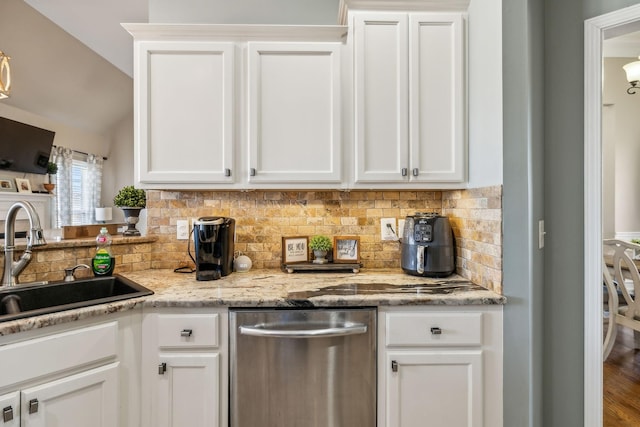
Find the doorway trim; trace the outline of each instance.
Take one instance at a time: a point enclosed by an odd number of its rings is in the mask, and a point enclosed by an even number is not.
[[[640,4],[629,7],[598,16],[585,21],[584,46],[584,168],[584,287],[584,427],[603,427],[603,402],[602,313],[602,182],[602,65],[603,57],[602,44],[607,32],[640,20]]]

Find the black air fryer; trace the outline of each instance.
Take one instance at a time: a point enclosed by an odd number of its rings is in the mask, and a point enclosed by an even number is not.
[[[196,280],[214,280],[228,275],[232,272],[233,264],[235,229],[235,220],[231,218],[221,217],[203,217],[194,222],[193,232],[195,248]]]
[[[401,266],[404,272],[413,275],[431,277],[445,277],[451,275],[455,270],[455,241],[448,218],[434,213],[417,213],[406,217],[401,246]]]

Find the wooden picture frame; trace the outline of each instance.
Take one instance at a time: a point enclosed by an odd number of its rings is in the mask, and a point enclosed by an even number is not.
[[[18,192],[21,193],[32,193],[30,181],[28,179],[16,178],[15,177],[16,187]]]
[[[359,263],[360,259],[360,239],[356,236],[335,236],[333,244],[333,263]]]
[[[0,177],[0,192],[17,192],[16,188],[15,183],[13,178],[7,177]]]
[[[287,264],[302,263],[309,262],[309,240],[308,236],[296,236],[292,237],[282,237],[282,263]]]

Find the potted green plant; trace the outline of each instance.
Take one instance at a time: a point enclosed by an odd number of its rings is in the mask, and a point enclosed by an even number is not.
[[[52,175],[56,174],[58,170],[58,167],[56,163],[52,162],[48,162],[47,167],[47,179],[45,183],[43,185],[45,189],[46,190],[50,193],[52,193],[55,186]]]
[[[324,264],[328,262],[326,258],[327,253],[332,247],[332,242],[330,238],[326,236],[322,235],[316,235],[311,237],[309,244],[310,249],[312,249],[314,254],[314,258],[313,263]]]
[[[135,227],[139,220],[140,211],[146,207],[146,194],[144,190],[135,188],[134,186],[130,185],[122,188],[116,195],[113,201],[115,206],[120,207],[123,211],[128,228],[122,234],[126,236],[140,236],[140,232]]]

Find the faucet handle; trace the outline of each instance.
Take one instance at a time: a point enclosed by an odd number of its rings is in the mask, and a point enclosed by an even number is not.
[[[72,281],[76,280],[74,274],[76,269],[80,268],[84,268],[88,269],[91,267],[85,264],[79,264],[75,266],[70,268],[66,268],[65,271],[65,276],[64,281]]]

